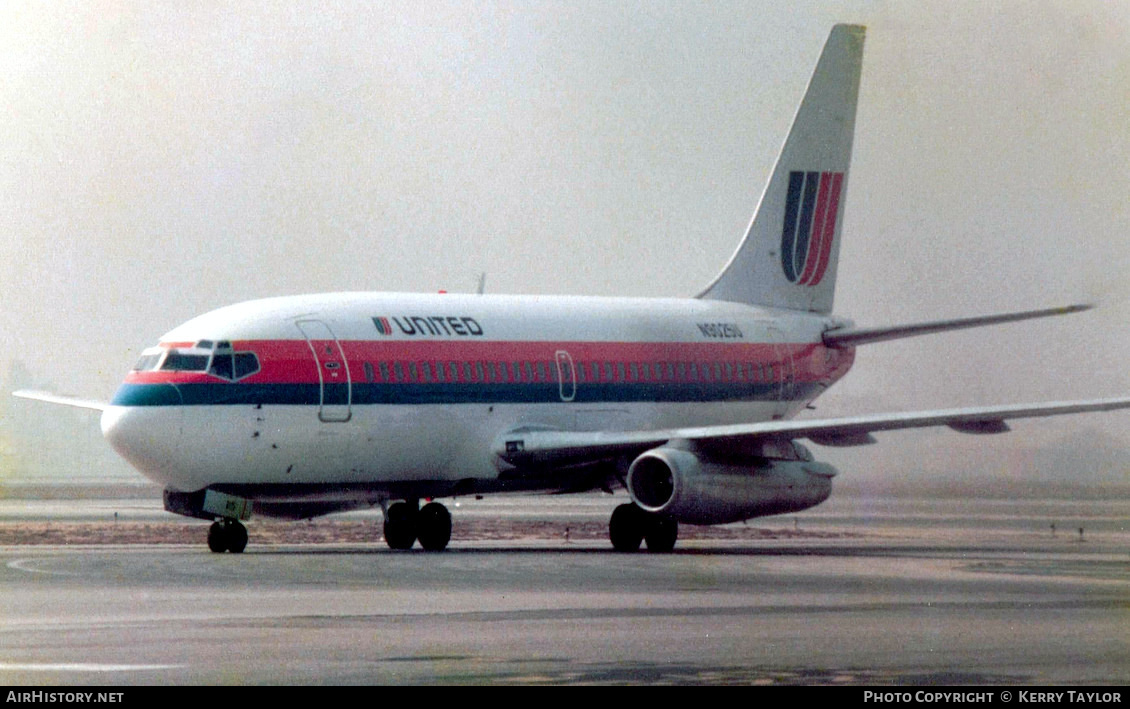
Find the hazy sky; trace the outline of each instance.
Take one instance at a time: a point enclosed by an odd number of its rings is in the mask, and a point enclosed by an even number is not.
[[[846,203],[836,310],[862,324],[882,324],[1099,300],[1101,310],[1068,318],[869,346],[859,351],[855,372],[818,403],[820,415],[1130,394],[1127,365],[1130,255],[1130,4],[1115,2],[674,2],[668,1],[257,3],[114,2],[0,3],[0,255],[2,374],[13,356],[67,393],[107,399],[141,350],[175,325],[211,308],[248,298],[333,290],[472,290],[484,270],[489,292],[691,296],[725,264],[749,220],[830,26],[844,20],[868,25],[854,157]],[[1097,429],[1130,443],[1130,413],[1015,424],[1019,433],[991,441],[948,433],[887,434],[856,461],[962,450],[990,452]]]

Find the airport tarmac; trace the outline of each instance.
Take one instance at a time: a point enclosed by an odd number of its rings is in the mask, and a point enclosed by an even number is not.
[[[992,501],[963,501],[967,526],[923,501],[887,501],[882,525],[832,498],[822,521],[808,515],[754,521],[772,533],[757,539],[690,539],[669,555],[616,554],[603,539],[456,539],[446,553],[391,552],[379,542],[300,545],[254,543],[241,555],[213,555],[201,545],[24,545],[0,547],[0,682],[7,684],[221,684],[612,683],[795,684],[1124,684],[1130,677],[1130,542],[1118,500],[1071,507],[1098,525],[1082,542],[1066,520],[1054,537],[1044,523],[1049,501],[1009,502],[1007,515]],[[576,506],[555,500],[539,512],[552,517]]]

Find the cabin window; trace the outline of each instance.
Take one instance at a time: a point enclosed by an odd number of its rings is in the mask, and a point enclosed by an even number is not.
[[[363,367],[365,375],[366,382],[373,382],[375,379],[375,372],[373,366],[371,362],[364,362]]]

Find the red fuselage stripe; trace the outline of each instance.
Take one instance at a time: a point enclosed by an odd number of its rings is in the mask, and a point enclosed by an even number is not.
[[[852,362],[851,351],[830,349],[815,343],[791,344],[743,343],[694,343],[524,342],[424,340],[412,341],[387,339],[342,341],[340,345],[345,355],[350,381],[362,382],[368,379],[365,363],[369,364],[376,381],[382,381],[380,363],[418,363],[457,364],[461,376],[463,363],[541,363],[556,368],[558,351],[566,351],[576,367],[587,365],[590,369],[582,379],[591,381],[591,364],[596,363],[602,379],[605,362],[615,365],[684,363],[710,367],[742,364],[765,367],[765,373],[776,379],[786,376],[797,383],[821,381],[838,373]],[[260,371],[240,381],[251,383],[317,383],[319,379],[318,365],[306,340],[232,341],[233,350],[254,352],[259,357]],[[128,373],[126,383],[196,383],[219,380],[202,372],[158,370]],[[654,368],[648,381],[663,381],[670,378],[666,367]],[[315,341],[314,347],[332,346],[332,341]]]

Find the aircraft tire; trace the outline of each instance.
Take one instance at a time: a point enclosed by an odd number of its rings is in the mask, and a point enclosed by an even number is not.
[[[383,532],[387,545],[393,550],[407,550],[411,548],[417,539],[417,520],[418,512],[414,506],[405,502],[398,502],[388,507],[383,528]]]
[[[248,543],[248,533],[246,527],[239,522],[233,520],[227,526],[228,550],[232,553],[242,553],[245,549]]]
[[[644,511],[634,504],[621,504],[613,510],[609,524],[609,534],[613,547],[616,551],[626,553],[637,552],[643,540],[646,519]]]
[[[214,522],[209,529],[207,537],[207,543],[210,550],[215,553],[222,553],[227,550],[228,544],[226,531],[220,522]]]
[[[444,550],[450,541],[452,528],[452,518],[446,507],[439,503],[433,502],[426,505],[420,510],[417,520],[418,539],[423,550],[436,552]]]
[[[207,538],[208,548],[215,553],[221,553],[228,551],[235,553],[242,553],[246,548],[248,541],[248,534],[246,528],[239,521],[225,519],[214,523],[210,526]]]
[[[644,534],[648,551],[652,553],[669,553],[674,549],[678,534],[678,522],[673,519],[659,515],[649,515],[647,529]]]

